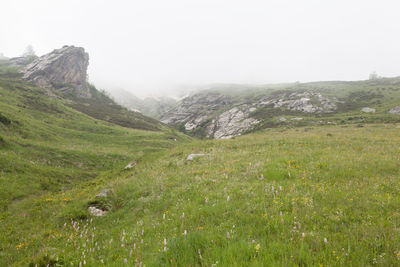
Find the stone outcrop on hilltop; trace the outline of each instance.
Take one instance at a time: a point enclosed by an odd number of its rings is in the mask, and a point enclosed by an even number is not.
[[[64,46],[38,58],[24,68],[22,69],[23,79],[27,80],[41,87],[62,91],[68,91],[72,90],[80,97],[90,97],[90,92],[87,83],[87,70],[89,62],[89,55],[85,52],[84,48],[72,46]]]
[[[255,128],[262,120],[252,117],[252,114],[258,110],[266,108],[313,114],[330,113],[337,110],[337,105],[340,101],[334,97],[329,97],[317,92],[289,92],[274,94],[265,93],[265,95],[258,98],[250,99],[244,99],[227,94],[216,92],[200,92],[185,98],[173,109],[163,115],[161,119],[164,123],[175,126],[180,125],[188,132],[200,129],[205,137],[219,139],[225,139],[234,137],[245,133]]]

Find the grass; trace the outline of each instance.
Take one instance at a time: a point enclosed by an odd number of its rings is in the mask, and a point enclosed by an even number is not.
[[[13,205],[6,220],[6,232],[13,236],[7,243],[5,264],[25,265],[30,263],[51,262],[76,266],[84,261],[90,266],[99,265],[102,261],[109,266],[123,266],[125,259],[129,265],[142,263],[147,266],[320,266],[396,266],[400,264],[400,237],[398,230],[400,225],[399,168],[399,126],[391,124],[372,124],[361,128],[352,126],[327,126],[311,128],[273,129],[230,140],[199,141],[180,145],[162,152],[150,153],[130,171],[118,171],[111,176],[105,176],[62,192],[55,192],[30,201],[22,201]],[[77,211],[84,212],[88,204],[103,187],[112,188],[113,194],[107,200],[112,209],[104,218],[76,217]],[[189,153],[205,153],[207,156],[197,158],[192,162],[185,161]]]
[[[292,128],[288,126],[265,130],[229,140],[209,140],[195,141],[161,124],[155,124],[156,130],[149,131],[125,128],[103,120],[98,120],[72,108],[68,101],[48,97],[45,91],[22,82],[16,76],[0,74],[0,266],[98,266],[103,264],[107,266],[386,266],[400,266],[400,184],[399,180],[400,136],[400,123],[383,123],[379,114],[361,116],[355,112],[341,117],[337,114],[338,125],[321,125]],[[109,210],[105,217],[92,217],[88,212],[89,204]],[[104,189],[111,189],[112,193],[104,199],[95,196]],[[192,153],[206,154],[191,161],[185,160]],[[130,170],[123,168],[133,160],[137,164]],[[355,124],[340,124],[340,120],[348,120]]]

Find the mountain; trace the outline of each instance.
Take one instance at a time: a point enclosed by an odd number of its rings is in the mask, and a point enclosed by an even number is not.
[[[82,47],[65,46],[35,59],[31,62],[26,57],[13,58],[9,60],[9,69],[16,68],[21,75],[22,79],[34,84],[45,90],[47,95],[51,97],[60,99],[65,105],[69,106],[94,118],[117,124],[121,126],[137,129],[152,130],[161,130],[164,126],[158,121],[129,110],[117,104],[103,92],[98,90],[92,85],[87,82],[87,68],[89,64],[89,56]]]
[[[184,132],[195,136],[219,139],[230,138],[256,130],[274,127],[353,123],[376,122],[396,122],[400,120],[396,107],[400,106],[400,77],[394,78],[382,78],[363,81],[346,82],[342,81],[284,84],[259,86],[245,85],[216,85],[208,89],[193,94],[181,100],[174,108],[163,114],[161,121],[177,128]]]
[[[398,229],[400,194],[399,174],[400,142],[398,116],[398,78],[348,83],[334,82],[261,87],[228,85],[193,95],[182,101],[186,110],[197,109],[200,115],[215,114],[216,119],[227,110],[255,107],[258,115],[242,119],[262,120],[277,110],[281,125],[265,125],[265,129],[229,140],[196,140],[162,124],[118,106],[107,95],[79,79],[62,84],[57,83],[57,73],[37,71],[44,77],[22,79],[27,64],[18,65],[8,62],[0,63],[0,266],[270,266],[397,266],[400,258]],[[124,118],[129,124],[126,128],[118,118]],[[68,77],[79,75],[65,70]],[[44,88],[34,84],[40,81]]]
[[[123,89],[108,89],[108,91],[115,101],[119,104],[129,109],[130,110],[142,113],[142,114],[158,120],[166,112],[175,106],[177,102],[174,98],[166,97],[147,97],[142,99],[127,91]]]

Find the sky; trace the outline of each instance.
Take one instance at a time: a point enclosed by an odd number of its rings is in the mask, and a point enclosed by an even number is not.
[[[101,89],[123,88],[138,95],[170,93],[175,87],[215,83],[231,83],[258,84],[283,82],[333,80],[365,80],[373,70],[385,77],[400,76],[400,0],[259,0],[125,0],[104,1],[100,0],[1,0],[0,5],[0,52],[9,57],[21,55],[27,45],[32,45],[39,56],[66,45],[83,46],[90,56],[89,80]]]

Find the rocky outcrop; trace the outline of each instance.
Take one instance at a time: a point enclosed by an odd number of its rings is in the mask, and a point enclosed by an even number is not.
[[[367,113],[374,113],[377,111],[373,108],[365,107],[361,109],[362,112]]]
[[[395,107],[390,110],[389,111],[388,113],[393,114],[400,114],[400,107]]]
[[[328,113],[333,112],[337,109],[337,105],[336,105],[339,101],[335,98],[329,98],[319,93],[306,92],[300,93],[294,92],[296,93],[291,93],[283,94],[276,96],[271,96],[264,99],[259,102],[257,106],[273,105],[274,108],[284,108],[288,110],[294,111],[298,111],[308,113]]]
[[[285,110],[297,113],[307,113],[311,114],[330,113],[337,110],[337,105],[340,101],[333,97],[329,97],[317,92],[295,92],[291,91],[285,92],[273,92],[266,89],[263,93],[257,92],[262,97],[255,97],[251,96],[251,91],[247,96],[246,93],[240,94],[231,94],[224,92],[217,92],[213,91],[197,93],[185,98],[173,109],[168,112],[162,117],[162,121],[167,124],[183,127],[189,133],[195,133],[200,129],[204,137],[219,139],[231,138],[252,130],[265,119],[281,114]],[[258,110],[262,110],[266,108],[277,109],[271,115],[261,112],[262,116],[254,117]],[[285,122],[286,118],[281,118],[279,122]]]
[[[167,124],[173,125],[184,124],[185,131],[190,131],[195,129],[202,125],[213,116],[214,113],[218,111],[222,107],[233,103],[232,99],[228,96],[217,93],[211,92],[209,93],[200,93],[184,98],[179,104],[179,105],[162,116],[161,121]]]
[[[227,139],[236,136],[240,135],[245,132],[250,130],[256,125],[261,122],[253,118],[249,118],[250,110],[247,106],[242,106],[239,108],[235,107],[223,113],[213,120],[212,120],[211,124],[207,126],[206,130],[208,138],[223,139]]]
[[[87,83],[87,69],[89,62],[89,57],[82,47],[65,46],[60,49],[57,49],[47,54],[36,59],[22,70],[23,75],[23,79],[30,81],[41,87],[62,91],[68,91],[72,90],[80,97],[90,97],[90,92]]]

